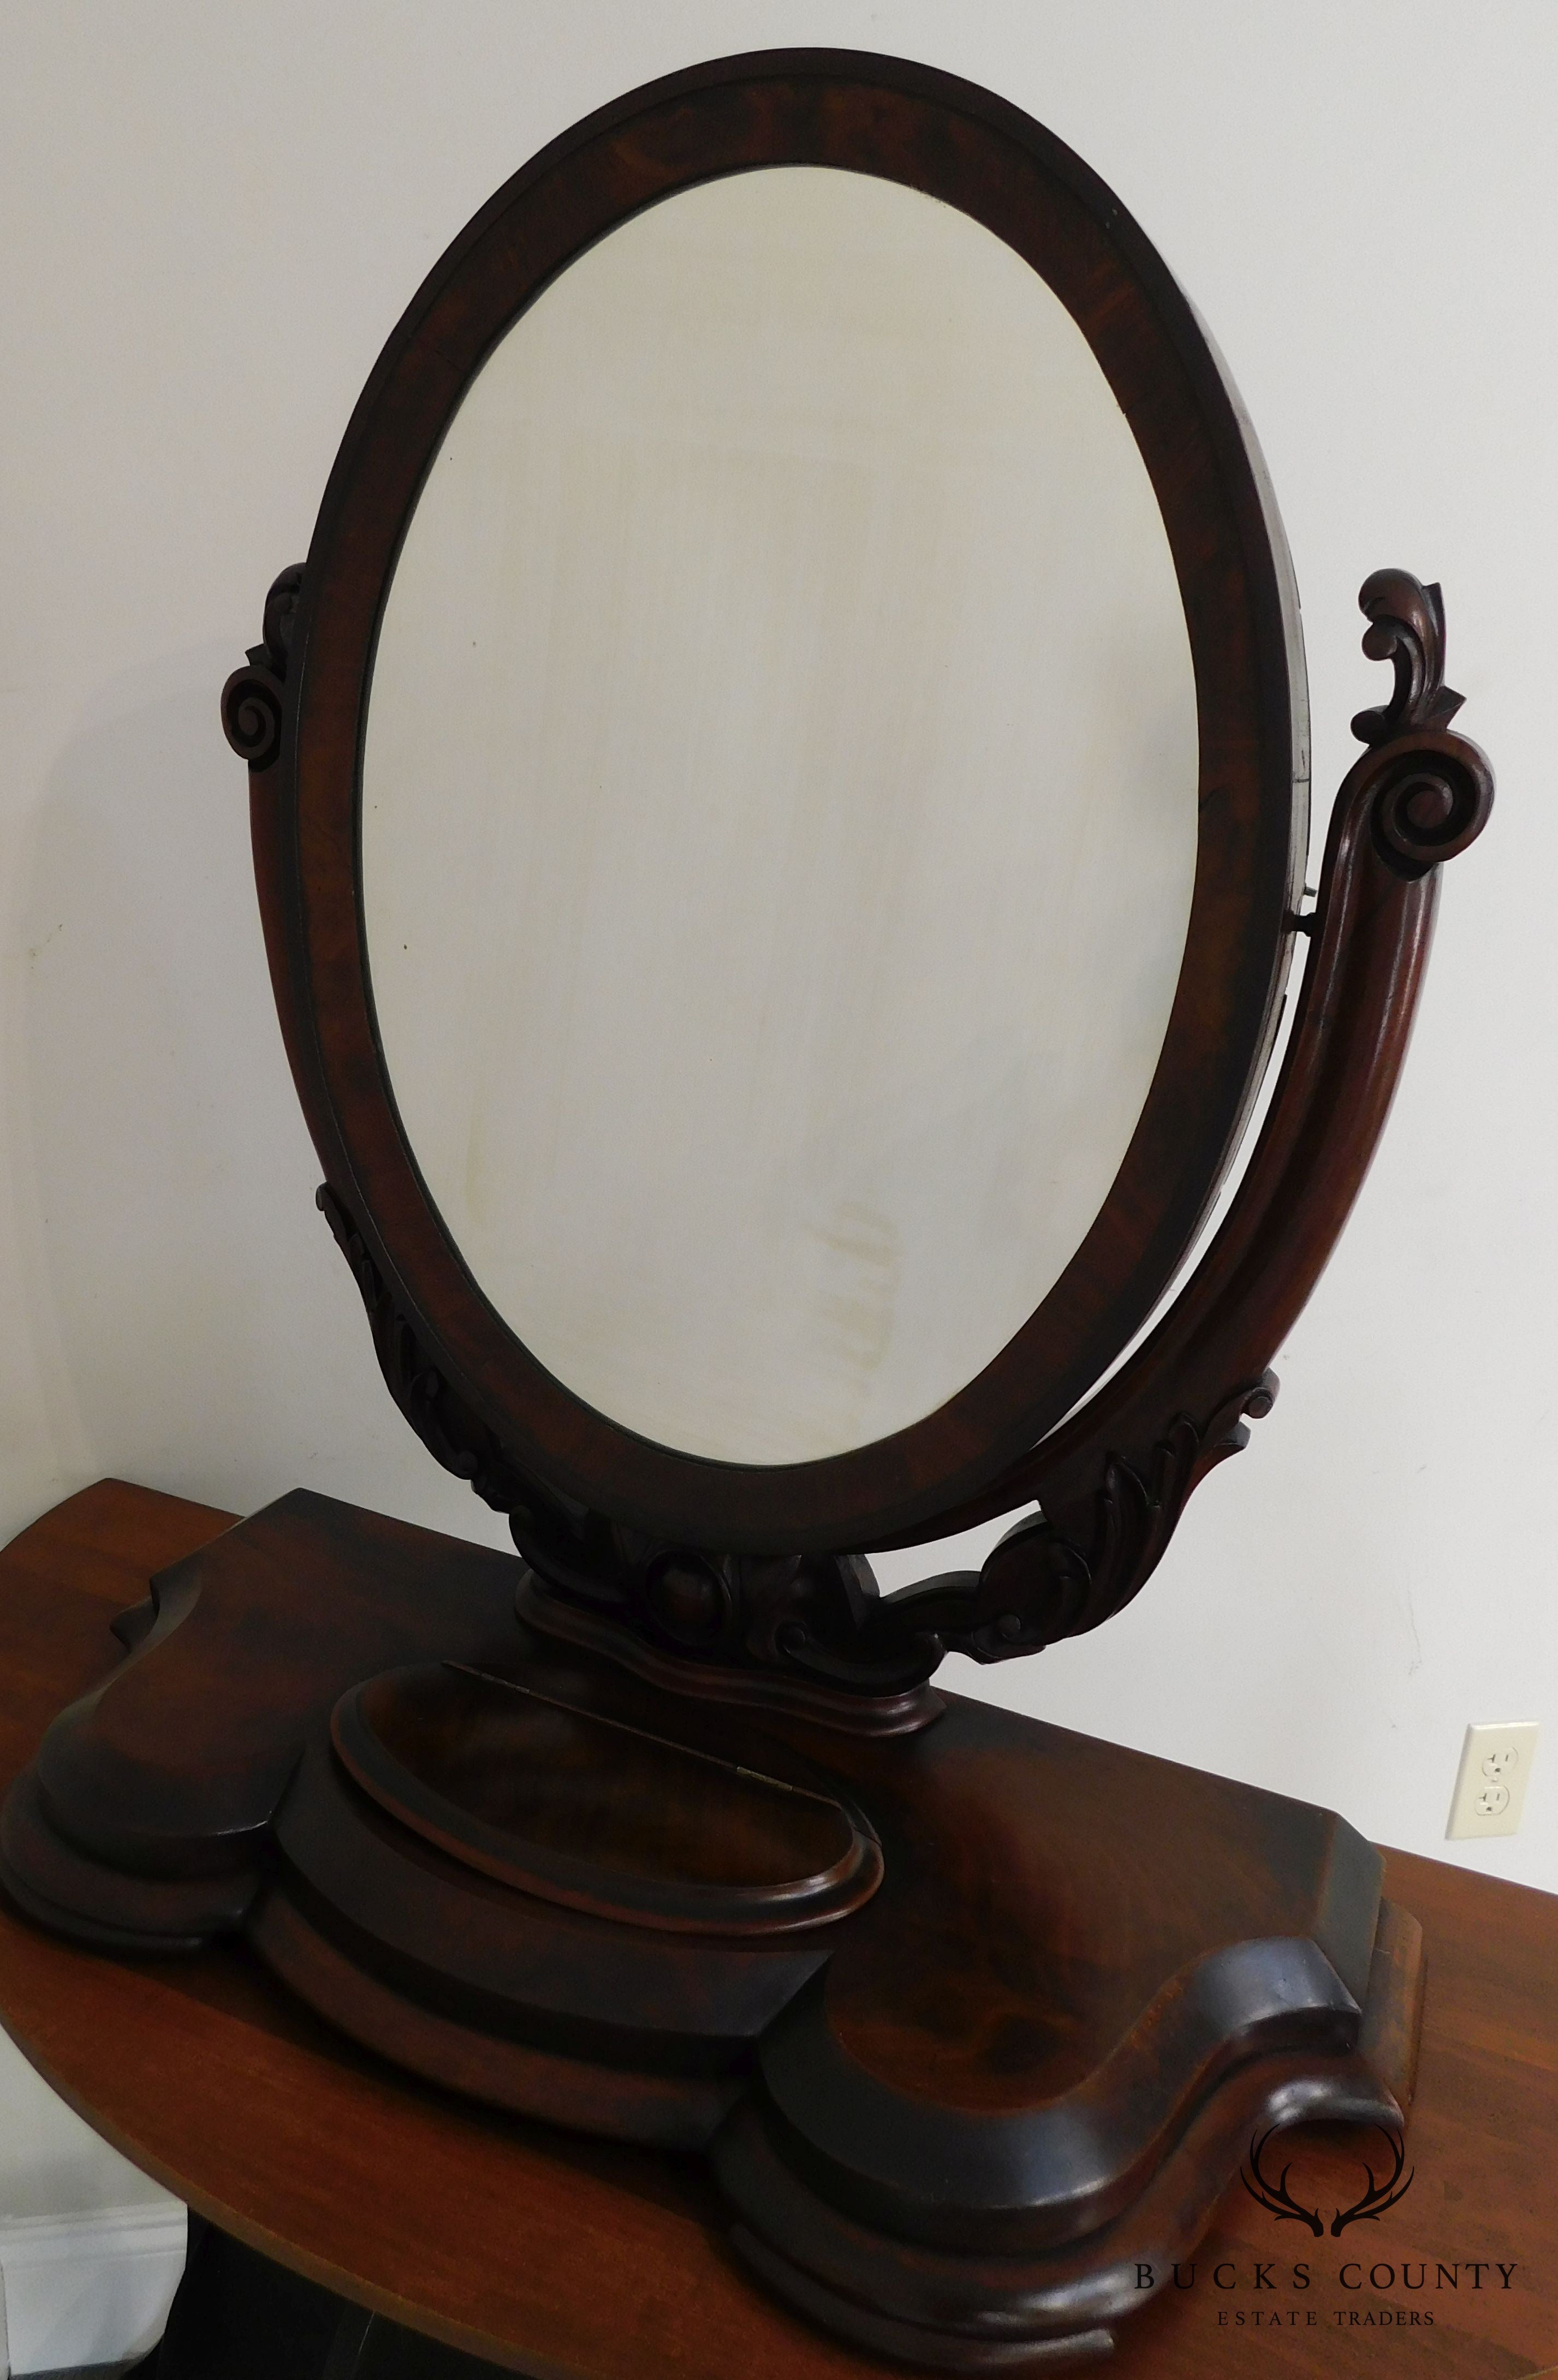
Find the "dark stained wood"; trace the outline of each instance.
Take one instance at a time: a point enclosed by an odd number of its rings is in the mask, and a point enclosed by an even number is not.
[[[1492,775],[1479,747],[1448,730],[1462,698],[1444,684],[1444,620],[1440,592],[1398,571],[1377,572],[1361,589],[1366,652],[1395,662],[1395,698],[1353,722],[1369,747],[1342,785],[1334,806],[1294,1027],[1267,1118],[1223,1224],[1169,1311],[1104,1388],[985,1495],[952,1517],[959,1527],[1032,1497],[1042,1511],[1003,1541],[977,1578],[909,1590],[887,1607],[900,1628],[927,1627],[955,1647],[988,1659],[1098,1626],[1138,1593],[1162,1556],[1187,1495],[1214,1464],[1246,1443],[1245,1421],[1269,1413],[1278,1384],[1266,1366],[1296,1322],[1346,1220],[1383,1128],[1405,1056],[1430,942],[1440,866],[1476,839],[1491,810]]]
[[[599,1915],[681,1932],[771,1934],[815,1925],[861,1906],[881,1882],[881,1848],[839,1801],[547,1694],[523,1681],[448,1662],[384,1674],[343,1697],[331,1717],[332,1747],[345,1773],[386,1812],[445,1852],[516,1888]]]
[[[109,1961],[43,1934],[0,1905],[0,2015],[36,2065],[105,2136],[226,2230],[347,2297],[510,2368],[555,2380],[842,2380],[888,2367],[832,2340],[747,2279],[726,2243],[725,2215],[696,2161],[570,2137],[420,2084],[323,2027],[232,1944],[181,1961]],[[1411,2187],[1383,2217],[1322,2241],[1275,2219],[1235,2181],[1197,2251],[1194,2286],[1175,2292],[1169,2274],[1126,2325],[1109,2368],[1130,2380],[1217,2380],[1258,2368],[1287,2376],[1406,2372],[1427,2380],[1528,2380],[1558,2357],[1558,1900],[1422,1860],[1389,1855],[1388,1888],[1424,1920],[1431,1976],[1408,2150]],[[52,1714],[117,1664],[107,1623],[141,1596],[146,1579],[226,1525],[231,1516],[107,1482],[47,1515],[0,1558],[0,1768],[9,1775],[31,1755]],[[1351,2205],[1363,2185],[1361,2140],[1307,2131],[1284,2143],[1296,2196],[1324,2210]],[[1333,2316],[1430,2310],[1431,2329],[1336,2328]],[[1317,2313],[1314,2327],[1234,2328],[1231,2316]],[[1418,2290],[1401,2277],[1441,2264],[1458,2272],[1458,2288]],[[1292,2287],[1296,2262],[1309,2265],[1308,2290]]]
[[[627,96],[554,142],[498,193],[440,261],[390,341],[355,413],[325,496],[308,565],[283,574],[267,602],[265,638],[223,694],[230,739],[250,763],[256,873],[285,1039],[327,1181],[319,1199],[360,1287],[387,1386],[431,1452],[509,1517],[536,1577],[534,1621],[580,1638],[615,1629],[647,1671],[678,1663],[712,1696],[859,1697],[863,1725],[895,1725],[947,1649],[1007,1659],[1111,1618],[1150,1576],[1195,1487],[1272,1406],[1269,1364],[1319,1276],[1368,1167],[1401,1066],[1429,945],[1439,867],[1481,831],[1492,795],[1487,761],[1448,725],[1460,699],[1443,686],[1444,618],[1437,589],[1389,570],[1365,583],[1366,650],[1394,664],[1394,698],[1353,722],[1368,748],[1338,795],[1316,912],[1296,916],[1307,733],[1296,600],[1260,464],[1217,359],[1162,261],[1097,176],[1040,127],[989,94],[928,68],[839,52],[784,52],[702,66]],[[1196,669],[1201,747],[1198,873],[1185,962],[1160,1063],[1127,1157],[1085,1243],[1037,1311],[980,1377],[912,1428],[827,1461],[783,1467],[712,1463],[652,1444],[590,1409],[541,1366],[472,1283],[426,1195],[401,1131],[375,1034],[359,898],[359,767],[373,636],[407,520],[463,389],[532,295],[580,251],[643,205],[722,174],[802,162],[895,177],[966,211],[1015,248],[1070,309],[1132,423],[1171,538]],[[1296,1023],[1277,1093],[1232,1212],[1179,1298],[1120,1373],[1057,1430],[1143,1321],[1192,1239],[1235,1146],[1269,1053],[1288,954],[1299,929],[1311,940]],[[983,1564],[882,1600],[858,1549],[919,1541],[1036,1500],[1041,1506]]]
[[[1274,1030],[1306,831],[1304,689],[1296,600],[1256,453],[1221,366],[1173,276],[1113,193],[1054,137],[995,96],[926,67],[845,52],[787,51],[695,67],[603,109],[545,150],[496,195],[440,261],[389,342],[357,407],[323,502],[290,641],[280,755],[256,796],[262,895],[289,1050],[342,1233],[374,1315],[386,1370],[428,1440],[525,1524],[544,1488],[679,1548],[785,1555],[937,1533],[943,1512],[985,1488],[1082,1396],[1146,1317],[1189,1244],[1247,1114]],[[400,1132],[374,1031],[356,883],[359,751],[372,644],[390,571],[427,468],[468,382],[533,294],[577,254],[645,204],[733,171],[808,163],[883,176],[928,192],[982,222],[1040,273],[1076,318],[1127,416],[1160,501],[1184,599],[1201,722],[1200,842],[1187,957],[1157,1075],[1113,1192],[1077,1258],[1006,1349],[941,1412],[870,1448],[793,1467],[716,1464],[650,1444],[583,1404],[540,1366],[472,1285],[426,1196]],[[276,661],[268,638],[251,700],[264,713]],[[245,718],[239,742],[250,759],[271,748]]]
[[[514,1615],[519,1561],[299,1492],[163,1570],[126,1625],[129,1658],[53,1722],[0,1820],[0,1876],[35,1918],[106,1949],[159,1950],[243,1932],[291,1987],[358,2041],[478,2096],[578,2127],[710,2155],[741,2254],[771,2286],[861,2345],[949,2371],[993,2371],[1057,2344],[1098,2346],[1139,2308],[1137,2268],[1187,2255],[1253,2133],[1307,2112],[1397,2129],[1408,2100],[1418,1999],[1416,1921],[1380,1902],[1380,1856],[1331,1814],[955,1697],[907,1737],[674,1696],[621,1666],[525,1627]]]
[[[815,1670],[775,1667],[765,1654],[742,1668],[717,1647],[712,1658],[694,1661],[623,1624],[619,1611],[601,1611],[543,1585],[532,1568],[519,1592],[519,1615],[539,1633],[606,1655],[673,1694],[771,1711],[788,1711],[871,1735],[907,1735],[931,1723],[945,1707],[937,1691],[923,1682],[871,1693],[870,1663],[862,1657],[840,1663],[841,1683],[824,1683]],[[762,1568],[789,1572],[768,1600],[770,1613],[807,1601],[813,1615],[825,1596],[849,1633],[857,1635],[873,1609],[874,1586],[864,1597],[847,1575],[867,1566],[847,1560],[837,1565],[833,1595],[820,1563],[761,1566],[728,1558],[720,1566],[731,1575],[733,1600],[747,1619],[761,1618],[765,1598]],[[913,1674],[929,1667],[931,1657],[921,1650],[908,1664],[890,1656],[893,1670]]]

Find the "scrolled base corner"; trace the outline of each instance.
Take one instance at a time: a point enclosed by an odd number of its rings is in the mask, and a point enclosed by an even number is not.
[[[986,2253],[895,2236],[826,2195],[825,2171],[759,2089],[736,2105],[709,2149],[712,2170],[730,2214],[730,2244],[756,2278],[804,2317],[857,2348],[931,2373],[1026,2374],[1089,2364],[1110,2354],[1129,2317],[1151,2323],[1154,2296],[1141,2290],[1142,2271],[1163,2273],[1193,2255],[1223,2197],[1261,2137],[1307,2122],[1339,2122],[1401,2134],[1415,2071],[1424,1987],[1421,1926],[1403,1909],[1382,1900],[1357,2047],[1345,2054],[1291,2051],[1236,2063],[1203,2097],[1175,2136],[1164,2141],[1137,2196],[1106,2224],[1029,2254]]]
[[[255,1873],[245,1869],[180,1880],[149,1877],[113,1867],[68,1841],[51,1820],[34,1772],[28,1769],[14,1783],[0,1814],[0,1884],[28,1914],[49,1930],[89,1947],[123,1954],[154,1957],[193,1954],[217,1937],[239,1930],[258,1886]]]

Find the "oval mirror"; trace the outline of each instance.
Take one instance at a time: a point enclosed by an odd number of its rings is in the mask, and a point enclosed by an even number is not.
[[[792,165],[708,182],[635,215],[552,283],[497,346],[465,394],[413,512],[380,626],[362,766],[363,918],[380,1038],[401,1121],[432,1198],[478,1285],[542,1365],[593,1408],[651,1441],[733,1463],[794,1463],[881,1440],[942,1407],[1012,1340],[1087,1237],[1125,1158],[1159,1061],[1184,952],[1197,855],[1198,722],[1189,641],[1162,516],[1125,414],[1077,325],[1041,278],[985,226],[925,193],[862,174]]]
[[[990,95],[903,63],[815,52],[723,62],[637,94],[575,128],[499,192],[432,273],[368,384],[326,492],[298,612],[276,881],[295,1067],[396,1390],[432,1445],[509,1504],[531,1483],[663,1541],[757,1551],[857,1547],[931,1531],[1016,1460],[1108,1369],[1159,1299],[1215,1192],[1270,1050],[1303,832],[1303,683],[1285,560],[1244,419],[1188,304],[1119,202],[1058,141]]]

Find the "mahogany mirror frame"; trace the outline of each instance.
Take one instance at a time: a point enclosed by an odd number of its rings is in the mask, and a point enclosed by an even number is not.
[[[385,347],[353,416],[327,488],[308,563],[275,580],[261,643],[223,691],[224,725],[250,771],[251,832],[271,971],[291,1066],[325,1177],[318,1200],[354,1271],[389,1390],[432,1454],[507,1518],[529,1569],[528,1616],[688,1691],[846,1709],[853,1724],[897,1726],[947,1650],[1003,1660],[1101,1624],[1136,1594],[1160,1560],[1191,1490],[1272,1405],[1271,1360],[1310,1293],[1367,1172],[1404,1057],[1431,930],[1440,868],[1480,832],[1493,796],[1485,757],[1448,726],[1461,699],[1443,684],[1444,618],[1438,589],[1392,568],[1364,582],[1365,651],[1394,667],[1393,698],[1352,722],[1366,748],[1337,794],[1314,907],[1298,909],[1307,832],[1307,713],[1296,590],[1257,447],[1218,356],[1162,260],[1098,176],[1019,109],[938,70],[893,59],[812,49],[706,63],[631,93],[564,134],[502,188],[436,265]],[[1129,422],[1162,513],[1184,607],[1199,710],[1199,847],[1186,952],[1158,1066],[1123,1162],[1095,1222],[1050,1292],[994,1359],[935,1412],[888,1437],[823,1459],[774,1466],[717,1462],[652,1443],[590,1407],[538,1363],[481,1291],[439,1218],[402,1129],[375,1028],[361,902],[360,775],[376,636],[407,523],[464,392],[532,297],[611,229],[679,189],[762,166],[811,164],[881,176],[943,200],[990,229],[1039,272],[1079,326]],[[1034,1503],[981,1565],[881,1597],[863,1552],[922,1541]],[[1189,1252],[1239,1141],[1271,1053],[1296,935],[1309,942],[1277,1085],[1223,1220],[1150,1330],[1138,1335]]]
[[[0,1881],[39,1922],[113,1954],[165,1956],[240,1936],[310,2007],[369,2050],[495,2108],[707,2158],[736,2254],[792,2308],[856,2349],[933,2372],[1027,2372],[1100,2355],[1147,2299],[1139,2277],[1190,2252],[1254,2141],[1315,2116],[1400,2132],[1411,2098],[1423,1985],[1420,1927],[1381,1896],[1381,1856],[1333,1814],[928,1686],[946,1650],[1003,1659],[1107,1621],[1151,1574],[1193,1488],[1272,1402],[1268,1368],[1342,1230],[1390,1107],[1427,958],[1441,868],[1481,832],[1493,795],[1487,760],[1452,728],[1440,590],[1395,569],[1364,582],[1365,651],[1394,669],[1391,698],[1352,722],[1364,748],[1337,794],[1314,908],[1295,911],[1302,824],[1302,688],[1291,587],[1251,442],[1213,353],[1164,267],[1102,182],[1016,109],[926,67],[800,51],[697,67],[597,113],[508,183],[438,265],[385,350],[347,433],[308,564],[273,587],[262,641],[224,690],[225,724],[250,768],[252,832],[270,960],[292,1065],[327,1178],[319,1198],[357,1277],[390,1391],[432,1452],[509,1517],[523,1561],[298,1491],[164,1570],[114,1626],[127,1659],[55,1719],[0,1811]],[[1118,1181],[1077,1259],[999,1358],[939,1413],[874,1447],[785,1469],[719,1464],[649,1445],[568,1396],[498,1320],[441,1230],[400,1131],[373,1026],[359,895],[359,775],[374,636],[405,524],[460,394],[530,293],[633,211],[712,175],[809,162],[884,175],[959,205],[1039,266],[1086,334],[1137,431],[1180,573],[1200,709],[1202,825],[1187,956],[1159,1070]],[[982,1564],[883,1597],[855,1551],[1034,1503]],[[1277,1082],[1227,1209],[1173,1300],[1124,1357],[1200,1223],[1260,1080],[1295,934],[1309,944]]]
[[[1157,253],[1094,173],[1014,107],[935,69],[843,53],[796,51],[696,67],[599,112],[541,153],[494,196],[432,272],[390,340],[357,407],[328,486],[298,601],[287,664],[267,917],[293,1064],[329,1185],[428,1362],[517,1465],[570,1499],[653,1536],[724,1551],[833,1550],[929,1535],[1045,1433],[1108,1366],[1146,1318],[1187,1251],[1229,1160],[1268,1057],[1288,954],[1307,823],[1306,710],[1296,609],[1280,529],[1264,496],[1260,461],[1214,352]],[[887,1438],[824,1459],[773,1466],[715,1462],[653,1443],[594,1410],[542,1367],[483,1295],[434,1209],[399,1123],[376,1031],[359,896],[360,762],[377,630],[406,528],[455,410],[497,340],[569,261],[643,208],[691,185],[757,167],[798,164],[882,176],[933,195],[985,225],[1037,269],[1077,320],[1130,422],[1162,513],[1184,604],[1199,713],[1199,838],[1187,950],[1161,1058],[1126,1155],[1100,1214],[1053,1288],[987,1367],[936,1412]]]

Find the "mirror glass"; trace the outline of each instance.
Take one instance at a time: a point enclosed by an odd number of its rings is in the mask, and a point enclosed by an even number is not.
[[[598,1411],[661,1444],[731,1463],[782,1464],[833,1455],[889,1435],[940,1407],[993,1358],[1051,1290],[1094,1221],[1132,1136],[1162,1047],[1185,943],[1197,848],[1198,714],[1185,619],[1161,514],[1126,419],[1075,322],[1018,255],[960,212],[896,183],[825,168],[782,166],[696,186],[634,216],[559,274],[502,339],[466,392],[409,521],[376,647],[362,771],[362,909],[381,1046],[406,1135],[432,1197],[477,1285],[540,1362]]]

